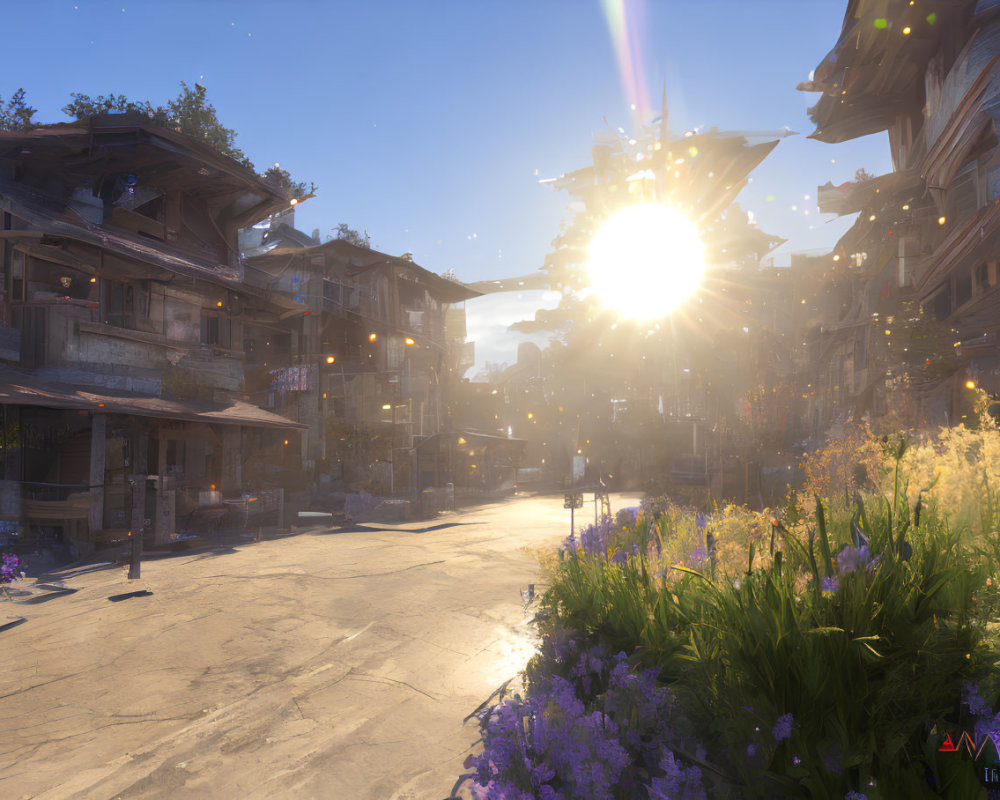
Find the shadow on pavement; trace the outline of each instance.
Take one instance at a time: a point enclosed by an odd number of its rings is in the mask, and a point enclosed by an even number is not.
[[[109,596],[108,600],[112,602],[120,602],[124,600],[132,598],[149,596],[153,595],[153,592],[148,590],[141,590],[117,595]]]
[[[388,532],[411,533],[427,533],[454,527],[473,525],[479,525],[483,523],[467,522],[447,522],[420,528],[404,527],[374,527],[370,524],[364,524],[360,523],[352,525],[333,528],[325,528],[321,530],[312,531],[310,535],[324,535],[348,533],[383,533]]]
[[[79,589],[62,587],[44,587],[55,589],[43,595],[36,595],[26,599],[17,601],[18,603],[23,605],[43,603],[55,598],[75,593]]]

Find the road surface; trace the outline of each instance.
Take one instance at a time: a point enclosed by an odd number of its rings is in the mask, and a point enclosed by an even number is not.
[[[443,800],[479,741],[476,722],[462,722],[496,688],[523,668],[535,645],[518,590],[541,581],[535,550],[552,551],[568,533],[569,517],[560,496],[518,498],[421,523],[361,526],[351,531],[316,531],[271,541],[144,561],[141,580],[128,582],[123,566],[64,570],[58,583],[76,591],[33,603],[0,601],[0,625],[20,617],[27,621],[0,632],[0,697],[5,735],[0,738],[0,797],[51,800],[66,798],[320,798],[330,800]],[[112,602],[107,598],[139,589],[153,594]],[[613,510],[638,500],[614,496]],[[36,599],[47,592],[26,580]],[[593,517],[592,503],[577,518]]]

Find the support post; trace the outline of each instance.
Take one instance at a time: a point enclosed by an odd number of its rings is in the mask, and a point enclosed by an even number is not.
[[[103,529],[103,519],[105,492],[106,442],[107,416],[103,414],[92,414],[90,465],[89,476],[90,507],[88,518],[89,535],[92,543],[97,532]]]
[[[132,465],[129,471],[128,460],[123,460],[123,471],[126,482],[126,495],[128,499],[127,517],[130,527],[130,537],[132,542],[130,567],[128,576],[130,580],[139,579],[141,575],[141,561],[145,523],[145,497],[148,472],[147,466],[148,434],[146,429],[133,421],[126,439],[132,443]]]

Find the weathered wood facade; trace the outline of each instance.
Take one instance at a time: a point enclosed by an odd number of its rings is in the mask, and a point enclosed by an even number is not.
[[[919,416],[926,422],[960,421],[965,408],[961,394],[967,383],[1000,392],[1000,287],[997,274],[1000,244],[1000,4],[995,0],[964,1],[850,0],[839,41],[800,90],[824,93],[809,113],[818,127],[811,137],[833,143],[886,130],[895,167],[892,174],[819,189],[820,211],[859,215],[830,258],[853,272],[853,295],[848,313],[828,326],[829,333],[839,335],[835,383],[827,380],[826,393],[847,383],[852,390],[840,405],[840,416],[885,413],[891,409],[894,390],[905,384],[916,390]],[[907,367],[909,345],[892,337],[919,324],[926,331],[937,325],[953,351]]]
[[[461,311],[452,305],[481,294],[456,281],[445,279],[404,258],[395,257],[341,240],[301,248],[284,247],[248,259],[248,264],[270,276],[269,286],[295,304],[298,311],[287,319],[285,329],[260,327],[247,334],[248,391],[263,406],[309,426],[309,435],[302,440],[302,460],[308,465],[322,465],[347,481],[391,492],[415,486],[415,443],[443,430],[447,426],[446,387],[452,372],[448,360],[451,350],[446,332],[446,313]],[[367,463],[360,463],[352,437],[377,437],[381,444],[367,449]],[[354,475],[344,473],[345,461],[354,462]]]
[[[253,173],[201,142],[155,126],[137,115],[110,115],[81,122],[0,134],[0,398],[4,419],[0,518],[8,519],[7,536],[17,521],[20,536],[58,529],[82,551],[124,538],[129,529],[150,531],[157,542],[168,540],[181,518],[242,490],[245,441],[251,430],[272,430],[274,440],[301,426],[243,402],[244,328],[259,321],[277,321],[287,305],[245,279],[236,233],[287,202]]]

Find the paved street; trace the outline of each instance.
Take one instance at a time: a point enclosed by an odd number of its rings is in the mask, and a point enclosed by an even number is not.
[[[534,646],[518,590],[540,579],[532,548],[553,549],[569,530],[561,496],[515,500],[408,525],[369,525],[351,532],[323,531],[226,549],[147,560],[140,581],[127,581],[122,567],[65,572],[61,583],[79,591],[34,604],[0,602],[0,625],[20,616],[27,622],[0,632],[0,696],[5,733],[0,742],[0,798],[323,798],[327,800],[440,800],[448,795],[478,737],[475,721],[462,722],[497,687],[523,667]],[[153,594],[110,603],[109,596],[142,589]],[[637,501],[613,496],[613,510]]]

